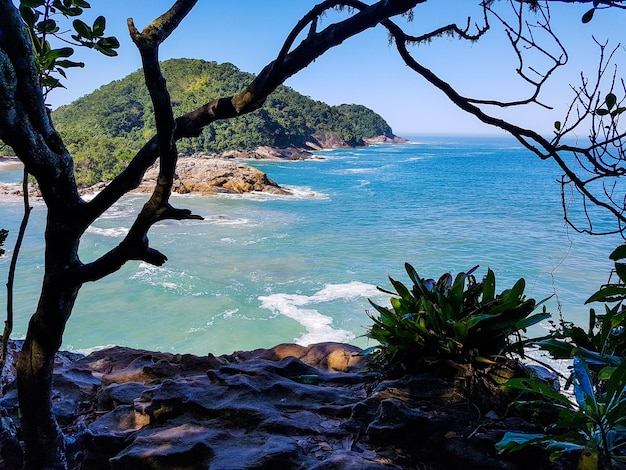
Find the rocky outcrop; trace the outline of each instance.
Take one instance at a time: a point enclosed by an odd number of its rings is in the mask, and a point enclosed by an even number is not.
[[[179,157],[173,187],[173,191],[180,194],[188,194],[213,195],[219,193],[241,194],[255,191],[281,195],[287,195],[292,194],[267,177],[265,173],[248,165],[242,163],[213,158],[207,156]],[[148,193],[153,191],[158,175],[158,166],[154,165],[146,172],[140,186],[134,191]],[[0,183],[0,194],[18,196],[22,195],[22,184],[4,184]],[[88,194],[100,191],[105,187],[106,183],[99,183],[91,187],[82,189],[82,194]],[[34,197],[41,197],[37,184],[30,184],[29,189],[29,194]]]
[[[85,357],[64,353],[59,355],[54,382],[54,411],[66,434],[76,437],[71,458],[72,467],[84,470],[161,468],[226,470],[295,469],[340,470],[355,469],[449,469],[472,468],[495,469],[560,468],[539,454],[505,458],[494,453],[493,445],[506,428],[520,429],[522,423],[492,410],[486,413],[467,399],[465,380],[426,375],[387,380],[367,369],[368,360],[357,347],[335,343],[324,343],[306,347],[286,343],[273,348],[216,357],[160,353],[117,347],[96,352]],[[9,415],[2,420],[5,430],[1,453],[16,460],[16,441],[10,437],[10,420],[19,427],[15,386],[7,385],[1,405]],[[4,461],[5,468],[12,468],[12,462]]]
[[[405,138],[393,135],[392,136],[382,135],[377,137],[369,138],[365,138],[364,141],[366,145],[372,145],[384,143],[390,143],[397,144],[408,143],[409,141]]]
[[[255,191],[286,195],[291,193],[268,178],[266,174],[259,170],[242,163],[229,161],[202,156],[182,157],[178,160],[173,187],[174,192],[182,194],[191,193],[205,195],[221,193],[233,193],[238,194]],[[158,166],[155,165],[147,171],[140,186],[135,190],[139,192],[152,192],[158,176]]]
[[[287,148],[277,148],[261,146],[251,150],[230,150],[214,155],[195,154],[191,156],[179,156],[173,188],[175,193],[186,194],[191,193],[205,195],[211,195],[219,193],[231,193],[238,194],[256,191],[274,194],[289,195],[289,191],[281,187],[264,173],[259,170],[239,162],[235,162],[230,160],[260,159],[267,160],[301,160],[321,157],[314,155],[312,151],[325,149],[350,147],[347,143],[334,133],[315,134],[314,141],[306,143],[308,149],[291,147]],[[152,192],[158,175],[158,166],[154,165],[145,174],[141,184],[135,191],[145,193]],[[400,137],[383,135],[365,140],[365,145],[373,145],[379,143],[404,143],[408,141]],[[18,196],[22,195],[22,185],[0,183],[0,194]],[[21,163],[16,158],[0,157],[0,167],[20,167]],[[86,195],[102,190],[106,184],[102,182],[91,187],[80,190]],[[29,184],[29,194],[34,197],[41,197],[37,184]]]
[[[274,160],[303,160],[311,158],[320,158],[315,156],[307,150],[293,147],[285,148],[277,148],[265,146],[261,146],[251,150],[228,150],[218,155],[219,158],[228,159],[251,159]]]

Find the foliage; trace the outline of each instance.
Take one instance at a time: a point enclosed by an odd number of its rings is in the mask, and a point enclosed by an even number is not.
[[[569,397],[554,390],[546,384],[536,379],[513,379],[507,382],[506,387],[520,391],[533,398],[518,401],[513,405],[520,410],[529,411],[540,420],[548,418],[549,422],[542,433],[533,434],[517,433],[507,433],[497,445],[501,451],[517,451],[531,445],[542,445],[551,452],[551,458],[555,459],[567,452],[582,451],[582,457],[595,456],[609,468],[618,463],[626,464],[626,453],[622,450],[626,445],[626,341],[624,333],[626,325],[626,311],[623,304],[626,299],[626,264],[620,261],[626,259],[626,245],[621,245],[611,253],[610,258],[615,261],[615,272],[619,280],[605,284],[585,302],[607,302],[604,307],[605,313],[599,316],[591,308],[587,331],[562,319],[549,336],[533,341],[540,349],[547,351],[554,359],[573,359],[572,373],[566,385],[573,383],[576,402],[572,402]]]
[[[5,251],[3,248],[4,244],[5,241],[8,235],[8,231],[4,229],[0,229],[0,256],[4,255]]]
[[[528,410],[537,416],[542,415],[550,415],[549,424],[544,428],[544,432],[531,434],[508,431],[496,445],[497,449],[502,452],[518,451],[532,445],[541,445],[551,452],[550,459],[555,460],[566,452],[581,451],[584,458],[595,460],[599,458],[600,462],[611,468],[614,463],[626,463],[625,447],[626,443],[626,361],[621,363],[606,379],[594,384],[594,375],[583,358],[575,355],[573,365],[573,378],[575,402],[571,401],[568,396],[554,390],[547,384],[537,379],[512,379],[505,384],[507,388],[524,392],[529,398],[515,402],[514,406],[520,410]]]
[[[196,138],[184,139],[177,143],[179,152],[190,154],[197,152],[212,153],[232,149],[248,149],[263,145],[278,147],[303,146],[308,142],[314,142],[316,135],[335,134],[349,145],[362,145],[365,138],[392,134],[392,130],[381,117],[364,106],[354,105],[331,106],[304,96],[285,86],[281,86],[268,97],[264,108],[233,120],[218,121],[209,126]],[[102,87],[94,92],[54,111],[53,116],[56,125],[75,160],[78,182],[82,184],[92,184],[98,181],[110,179],[132,158],[146,140],[154,135],[155,124],[149,94],[145,87],[142,73],[138,71]],[[253,79],[253,75],[242,72],[230,63],[221,64],[192,59],[173,59],[162,63],[163,72],[168,84],[175,116],[186,113],[218,96],[234,95],[242,90]]]
[[[570,359],[575,356],[582,356],[594,371],[598,372],[605,367],[611,368],[620,364],[626,354],[626,309],[624,305],[626,298],[626,263],[619,261],[626,259],[626,245],[621,245],[612,252],[609,258],[615,262],[614,271],[618,278],[617,282],[610,282],[600,288],[597,292],[590,296],[586,303],[599,302],[608,302],[604,306],[604,314],[596,314],[595,309],[590,309],[588,331],[569,322],[560,321],[560,325],[547,337],[534,342],[541,348],[546,351],[555,359]]]
[[[542,313],[531,315],[536,306],[535,299],[526,299],[523,294],[525,287],[525,279],[519,279],[512,288],[497,295],[495,274],[490,270],[481,282],[476,281],[473,273],[477,267],[466,273],[461,272],[454,279],[450,273],[443,274],[437,281],[420,277],[412,266],[406,262],[405,268],[413,284],[411,289],[390,277],[390,281],[397,292],[382,290],[398,297],[390,298],[391,308],[380,306],[370,301],[378,313],[378,317],[370,315],[374,323],[366,335],[380,343],[376,350],[376,359],[384,363],[401,364],[404,368],[411,369],[421,361],[434,362],[445,360],[468,363],[474,361],[487,362],[509,350],[514,344],[509,341],[509,337],[549,317],[544,308]]]
[[[63,87],[61,79],[57,76],[66,77],[65,69],[76,67],[84,67],[84,63],[73,61],[69,59],[74,53],[74,49],[70,47],[53,48],[50,42],[50,37],[55,37],[65,44],[69,44],[91,48],[96,50],[107,56],[117,56],[115,49],[119,48],[119,42],[114,36],[105,37],[106,19],[102,16],[98,16],[91,27],[78,18],[91,5],[83,0],[21,0],[19,6],[20,14],[27,28],[34,51],[34,59],[40,74],[41,85],[45,95],[54,88]],[[68,30],[61,30],[57,20],[59,16],[66,19],[75,18],[72,23],[73,31],[71,38],[74,42],[69,41],[67,37]]]

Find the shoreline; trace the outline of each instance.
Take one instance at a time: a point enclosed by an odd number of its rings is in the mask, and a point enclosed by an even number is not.
[[[23,164],[17,157],[9,156],[0,156],[0,170],[11,170],[23,168]]]
[[[324,160],[324,157],[315,153],[344,147],[335,145],[316,148],[305,148],[293,147],[279,148],[263,146],[247,150],[229,150],[216,154],[207,155],[200,152],[192,155],[180,155],[177,167],[178,178],[175,182],[174,192],[185,194],[214,195],[221,193],[230,193],[239,194],[258,191],[290,196],[291,192],[270,179],[266,174],[255,169],[243,162],[250,161],[298,161],[311,159]],[[408,140],[397,136],[383,136],[364,139],[364,147],[386,143],[397,144],[409,142]],[[155,182],[157,164],[155,164],[144,175],[142,184],[131,192],[147,193],[151,190],[150,184]],[[16,156],[0,156],[0,171],[9,171],[24,168],[21,162]],[[22,185],[18,183],[0,183],[0,195],[22,197]],[[206,168],[196,169],[186,168],[192,161],[202,162],[205,167],[211,160],[215,174],[212,182],[204,175]],[[91,186],[79,188],[79,192],[85,197],[98,192],[109,183],[101,181]],[[29,185],[30,197],[41,198],[37,185]],[[196,166],[197,163],[191,163],[191,167]],[[225,166],[229,168],[216,168]],[[194,171],[200,171],[194,175]]]

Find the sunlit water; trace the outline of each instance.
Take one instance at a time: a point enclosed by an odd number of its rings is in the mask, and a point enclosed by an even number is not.
[[[612,265],[607,256],[620,241],[614,237],[593,238],[575,233],[564,225],[555,165],[539,160],[510,139],[427,138],[408,144],[320,152],[321,159],[293,162],[252,162],[276,182],[293,190],[294,196],[249,195],[208,197],[177,196],[173,199],[176,206],[190,208],[206,220],[162,223],[150,230],[151,245],[167,254],[169,261],[161,268],[134,261],[106,279],[83,287],[65,334],[63,348],[82,351],[111,344],[182,353],[224,353],[290,342],[348,341],[362,346],[373,345],[362,336],[370,323],[368,298],[385,305],[389,301],[375,286],[389,287],[388,275],[405,281],[404,262],[411,262],[422,276],[437,277],[446,271],[458,272],[479,265],[478,274],[483,275],[489,267],[495,271],[498,291],[510,287],[520,276],[527,280],[527,295],[540,299],[556,293],[547,306],[555,314],[560,306],[565,318],[586,325],[588,308],[583,302],[607,279]],[[15,337],[24,336],[28,318],[35,308],[43,266],[43,225],[46,209],[36,202],[20,260],[15,291]],[[81,257],[86,262],[120,242],[145,196],[128,196],[89,229],[81,244]],[[10,255],[22,213],[21,200],[1,196],[0,225],[11,232],[6,244]],[[0,181],[20,181],[21,171],[0,171]],[[9,257],[0,257],[0,279],[6,279]],[[6,304],[6,290],[1,289],[0,302]]]

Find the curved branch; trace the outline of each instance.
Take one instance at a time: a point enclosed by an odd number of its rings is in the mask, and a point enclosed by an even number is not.
[[[151,23],[140,33],[136,28],[132,19],[127,20],[131,38],[138,48],[142,59],[145,82],[151,97],[154,110],[157,133],[158,151],[160,158],[159,176],[153,193],[138,215],[129,232],[119,246],[93,262],[76,268],[72,275],[80,282],[95,280],[105,276],[117,270],[126,262],[132,259],[139,259],[155,265],[162,265],[168,259],[159,252],[149,247],[149,243],[147,233],[154,223],[167,219],[201,219],[201,217],[192,215],[191,211],[174,209],[169,203],[177,160],[177,150],[174,137],[176,125],[173,115],[170,98],[158,59],[158,46],[163,42],[182,20],[195,4],[197,0],[178,0],[172,8]]]
[[[455,89],[430,70],[418,63],[410,54],[406,46],[406,34],[396,25],[389,20],[382,23],[388,30],[395,40],[398,51],[404,62],[408,66],[445,94],[459,108],[473,115],[483,122],[506,131],[516,138],[519,142],[542,159],[552,158],[561,169],[566,177],[574,184],[576,188],[585,198],[596,206],[605,209],[616,217],[620,226],[626,223],[626,216],[623,208],[608,203],[600,199],[586,187],[584,183],[567,164],[559,152],[563,149],[554,145],[542,136],[534,131],[520,127],[496,117],[487,114],[467,99],[459,94]],[[566,216],[566,221],[576,229],[576,228]]]

